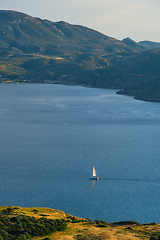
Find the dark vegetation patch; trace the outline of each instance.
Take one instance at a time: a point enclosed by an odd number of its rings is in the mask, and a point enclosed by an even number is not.
[[[101,233],[96,235],[91,233],[86,234],[88,233],[83,233],[81,234],[77,234],[76,237],[77,240],[100,240],[109,239],[107,233]]]
[[[157,233],[152,234],[150,238],[150,240],[160,240],[160,232],[155,232]]]
[[[24,215],[17,215],[14,208],[7,208],[0,213],[0,239],[7,240],[21,240],[30,239],[35,236],[46,236],[58,231],[64,231],[67,229],[67,225],[65,220],[61,219],[57,219],[53,220],[52,219],[48,219],[44,217],[37,219],[34,217],[32,217]],[[36,208],[35,210],[34,208],[33,212],[37,212]]]
[[[139,224],[135,221],[119,221],[121,222],[116,222],[112,223],[113,227],[115,225],[116,226],[120,226],[131,225],[135,225]]]
[[[97,227],[108,227],[109,224],[106,222],[102,220],[95,220],[95,223]]]

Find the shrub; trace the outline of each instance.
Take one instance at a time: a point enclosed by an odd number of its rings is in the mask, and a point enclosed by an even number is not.
[[[4,240],[9,238],[9,235],[7,231],[2,229],[0,232],[0,234],[3,238]]]
[[[108,223],[102,220],[95,220],[95,222],[98,228],[99,227],[107,227]]]
[[[8,208],[3,210],[3,213],[7,215],[11,215],[14,214],[14,209],[10,207],[8,207]]]
[[[27,240],[26,236],[21,234],[22,235],[20,235],[15,239],[18,240]]]
[[[150,240],[160,240],[160,234],[158,233],[153,234],[150,238]]]
[[[54,220],[45,218],[36,219],[33,217],[27,216],[23,216],[25,215],[11,217],[7,216],[4,212],[4,214],[0,216],[0,234],[1,238],[0,239],[7,240],[11,239],[14,240],[24,240],[29,239],[35,236],[45,236],[57,231],[65,231],[67,227],[66,221],[59,219]]]
[[[31,212],[34,212],[36,214],[40,211],[36,209],[35,209]]]

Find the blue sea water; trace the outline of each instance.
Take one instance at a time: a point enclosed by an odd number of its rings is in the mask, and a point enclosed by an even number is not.
[[[110,222],[126,220],[134,220],[141,223],[160,222],[160,107],[160,103],[152,103],[135,100],[131,97],[114,94],[117,90],[95,89],[76,86],[46,85],[40,84],[10,85],[0,84],[0,205],[11,206],[49,207],[62,210],[68,213],[80,217],[103,220]],[[93,164],[101,180],[97,181],[90,180]]]

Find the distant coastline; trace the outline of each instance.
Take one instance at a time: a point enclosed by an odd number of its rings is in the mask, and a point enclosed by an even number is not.
[[[19,81],[18,79],[16,80],[11,80],[3,82],[2,80],[0,83],[3,84],[48,84],[70,86],[78,86],[91,88],[104,89],[111,89],[116,91],[116,94],[130,96],[134,98],[136,100],[151,102],[160,102],[160,100],[158,97],[157,99],[152,96],[153,95],[145,96],[143,93],[142,95],[140,94],[136,95],[136,92],[129,90],[120,90],[116,88],[105,87],[101,86],[95,86],[91,84],[90,85],[86,84],[69,83],[67,82],[58,82],[46,81],[35,83],[36,82],[24,81]]]
[[[159,66],[160,56],[160,43],[148,41],[135,42],[128,37],[121,41],[103,34],[95,30],[79,25],[73,25],[63,21],[57,22],[53,22],[32,17],[26,14],[14,11],[10,11],[0,10],[0,30],[3,34],[0,37],[1,44],[0,51],[0,83],[43,83],[54,84],[77,85],[97,88],[114,89],[121,89],[118,93],[132,96],[136,99],[153,102],[160,102],[160,70]]]

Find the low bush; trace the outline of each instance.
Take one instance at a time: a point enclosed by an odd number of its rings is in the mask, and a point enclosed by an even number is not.
[[[22,216],[16,216],[12,217],[7,214],[6,216],[6,210],[0,217],[0,239],[7,240],[24,240],[29,239],[35,236],[45,236],[53,233],[57,231],[64,231],[67,229],[67,225],[65,221],[62,219],[58,219],[54,220],[45,218],[43,217],[39,219],[36,219],[33,217],[21,215]]]
[[[160,240],[160,233],[154,233],[150,238],[150,240]]]
[[[95,223],[97,227],[107,227],[108,225],[108,223],[102,220],[95,220]]]

